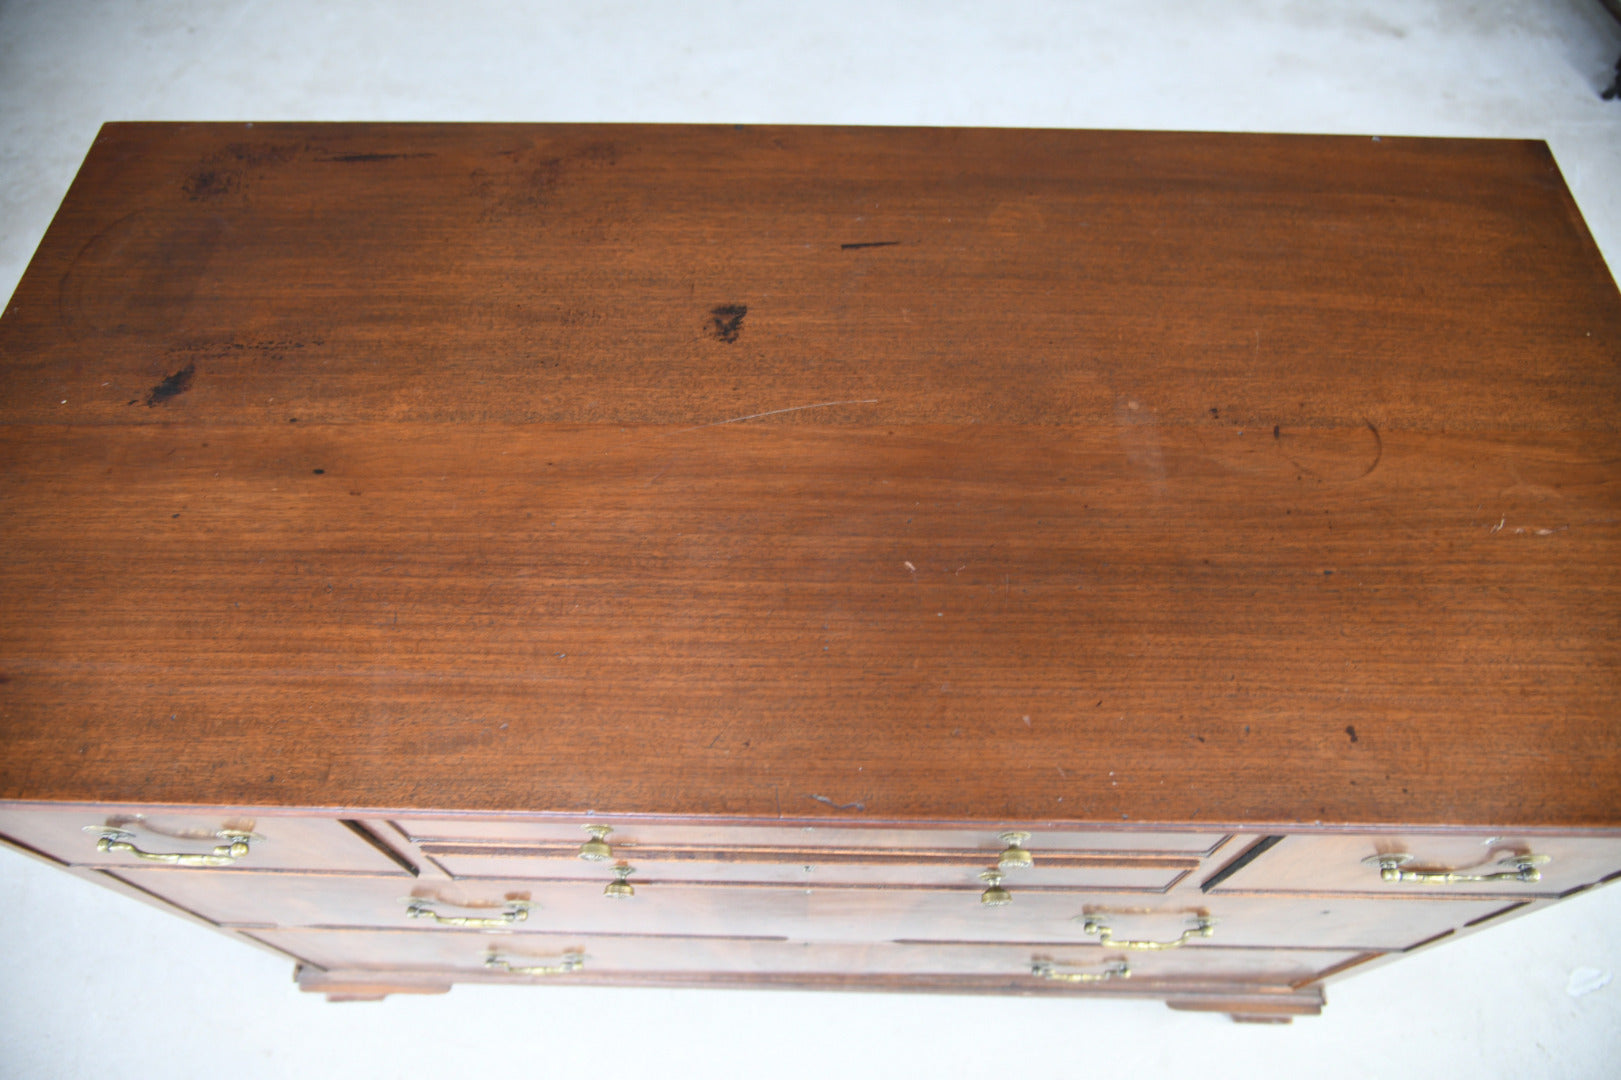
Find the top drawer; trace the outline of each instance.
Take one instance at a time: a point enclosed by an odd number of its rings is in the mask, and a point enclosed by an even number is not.
[[[647,823],[616,821],[609,817],[532,821],[468,818],[395,819],[394,826],[415,843],[452,842],[471,844],[577,845],[588,838],[585,826],[598,824],[612,827],[611,841],[616,850],[623,845],[628,854],[638,846],[663,847],[826,849],[857,851],[979,851],[994,856],[1005,847],[1000,834],[1016,830],[1030,832],[1023,845],[1032,852],[1164,854],[1202,857],[1214,851],[1227,837],[1222,833],[1133,830],[1028,830],[1016,824],[975,829],[939,829],[878,826],[815,826]]]
[[[1558,895],[1621,871],[1621,837],[1531,838],[1506,835],[1382,835],[1294,835],[1272,842],[1247,862],[1241,855],[1239,868],[1210,888],[1211,892],[1273,891],[1355,893],[1388,895],[1475,894],[1534,897]]]
[[[406,874],[404,868],[363,835],[335,819],[234,814],[228,811],[171,813],[132,809],[35,810],[0,807],[0,835],[68,864],[94,866],[162,865],[211,869],[349,871],[376,874]]]

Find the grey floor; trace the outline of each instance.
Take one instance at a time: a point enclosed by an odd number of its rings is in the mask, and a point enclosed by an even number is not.
[[[1621,30],[1595,0],[1410,0],[967,4],[879,2],[650,4],[57,2],[0,0],[0,294],[8,296],[101,121],[116,119],[343,119],[740,121],[1122,127],[1546,138],[1612,269],[1621,263],[1621,103],[1598,99],[1621,49]],[[1249,1078],[1289,1072],[1315,1076],[1616,1077],[1621,1069],[1621,951],[1621,887],[1610,887],[1335,985],[1326,1015],[1284,1028],[1247,1028],[1150,1004],[791,993],[463,987],[444,997],[336,1007],[294,991],[288,963],[0,850],[0,1077],[216,1077],[471,1075],[498,1070],[548,1076],[882,1076],[1121,1073]]]

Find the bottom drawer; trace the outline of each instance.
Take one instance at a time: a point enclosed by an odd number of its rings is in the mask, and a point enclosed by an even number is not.
[[[1199,948],[1140,953],[1087,945],[1032,946],[967,943],[899,943],[877,944],[770,941],[720,938],[513,934],[465,932],[266,930],[251,935],[303,961],[329,970],[391,972],[404,969],[501,978],[565,979],[574,974],[633,977],[638,974],[794,974],[993,976],[1028,977],[1034,982],[1094,982],[1158,980],[1298,986],[1378,954],[1351,950]]]

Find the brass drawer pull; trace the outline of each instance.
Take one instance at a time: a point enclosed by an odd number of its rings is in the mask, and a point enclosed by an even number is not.
[[[1100,972],[1061,972],[1057,970],[1053,961],[1041,959],[1031,961],[1031,974],[1036,977],[1053,981],[1072,983],[1097,982],[1128,978],[1132,975],[1129,966],[1125,961],[1119,961]]]
[[[99,834],[96,844],[97,852],[127,854],[143,860],[185,867],[220,867],[233,865],[237,860],[246,857],[250,851],[250,841],[264,839],[250,832],[224,829],[215,832],[215,837],[225,842],[215,847],[211,853],[180,853],[143,851],[134,845],[137,835],[121,829],[91,826],[85,830]]]
[[[578,858],[588,861],[599,862],[612,860],[614,856],[611,846],[606,839],[613,831],[611,827],[599,825],[587,825],[582,827],[588,832],[590,838],[582,844],[578,852]]]
[[[504,910],[497,916],[474,917],[446,916],[434,910],[435,900],[418,897],[408,897],[404,899],[407,917],[415,919],[430,919],[438,925],[472,928],[501,928],[525,921],[533,904],[527,901],[508,901]]]
[[[1030,838],[1031,833],[1019,831],[1010,831],[999,834],[998,839],[1006,845],[999,857],[998,868],[1005,871],[1032,867],[1034,861],[1031,853],[1021,845]]]
[[[1177,938],[1169,942],[1121,940],[1113,939],[1111,928],[1099,918],[1090,915],[1084,918],[1082,932],[1089,935],[1097,935],[1101,944],[1117,948],[1140,950],[1163,950],[1177,948],[1194,938],[1201,937],[1208,938],[1213,936],[1214,920],[1206,915],[1198,915],[1195,921],[1195,925],[1187,929]]]
[[[617,879],[604,887],[604,895],[610,898],[619,899],[627,899],[635,896],[635,890],[628,880],[629,875],[636,869],[623,861],[612,868]]]
[[[563,954],[558,963],[547,965],[515,965],[492,950],[485,960],[484,965],[487,969],[520,975],[547,976],[573,973],[583,970],[585,957],[582,952],[571,950]]]
[[[999,869],[990,869],[982,872],[978,877],[988,885],[980,894],[980,902],[986,906],[1003,906],[1012,902],[1012,894],[1001,885],[1005,874]]]
[[[1371,856],[1362,860],[1363,864],[1378,867],[1381,880],[1387,883],[1410,882],[1433,884],[1500,882],[1532,883],[1540,881],[1541,875],[1537,867],[1551,861],[1551,856],[1533,854],[1511,855],[1500,859],[1497,865],[1509,868],[1498,873],[1473,874],[1444,870],[1431,871],[1419,870],[1406,870],[1401,867],[1414,860],[1413,854],[1397,852]]]

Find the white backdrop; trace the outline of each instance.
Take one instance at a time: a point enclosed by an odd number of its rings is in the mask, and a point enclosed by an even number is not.
[[[101,121],[116,119],[323,119],[862,123],[1165,128],[1546,138],[1612,268],[1621,266],[1621,103],[1598,100],[1621,50],[1621,31],[1594,0],[1413,0],[965,4],[931,3],[405,3],[0,0],[0,295],[9,295]],[[1599,891],[1331,986],[1328,1012],[1284,1028],[1244,1027],[1147,1003],[762,992],[460,987],[447,996],[344,1006],[296,993],[289,963],[0,850],[0,1077],[382,1077],[517,1072],[542,1076],[785,1077],[1124,1073],[1256,1078],[1291,1071],[1314,1076],[1621,1076],[1621,981],[1573,994],[1621,970],[1621,886]]]

